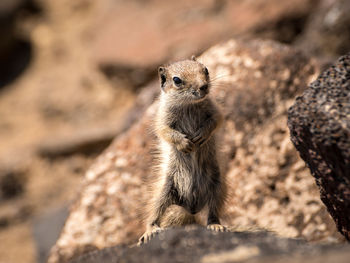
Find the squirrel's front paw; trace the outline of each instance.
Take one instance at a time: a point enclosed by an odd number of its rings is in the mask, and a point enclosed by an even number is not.
[[[185,153],[189,153],[193,151],[194,147],[194,143],[190,140],[188,138],[184,137],[176,146],[177,150],[178,150]]]
[[[210,137],[201,130],[197,131],[196,133],[191,140],[193,143],[200,146],[204,144],[209,138]]]
[[[147,231],[140,237],[137,245],[140,246],[143,244],[147,243],[148,242],[154,237],[155,237],[155,235],[164,230],[162,229],[164,228],[160,228],[158,227],[156,228],[155,228],[151,230]]]

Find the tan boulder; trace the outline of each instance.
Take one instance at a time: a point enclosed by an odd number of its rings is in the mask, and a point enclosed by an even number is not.
[[[299,51],[272,41],[253,41],[231,40],[225,43],[215,46],[207,51],[198,59],[208,66],[213,82],[211,95],[222,107],[226,122],[221,132],[223,170],[228,180],[230,196],[222,223],[239,229],[266,228],[283,237],[303,237],[309,240],[320,240],[338,236],[335,226],[319,198],[319,194],[313,179],[304,163],[298,156],[289,138],[287,127],[287,110],[297,94],[301,93],[318,72],[311,60]],[[152,152],[154,148],[155,138],[152,132],[152,119],[157,108],[157,103],[153,103],[136,124],[115,140],[95,162],[87,172],[78,197],[72,206],[71,211],[60,237],[51,252],[49,262],[63,262],[88,250],[122,244],[133,244],[144,231],[142,220],[142,203],[149,198],[145,181],[150,174],[153,163]]]
[[[170,59],[177,59],[192,55],[200,50],[204,50],[214,44],[240,34],[255,33],[256,30],[260,32],[286,18],[307,16],[314,8],[316,4],[314,0],[295,0],[291,1],[269,0],[257,0],[253,1],[247,0],[195,0],[189,1],[185,0],[169,1],[149,0],[147,1],[124,1],[122,5],[119,1],[101,1],[96,16],[96,25],[97,31],[94,36],[92,52],[93,59],[100,65],[112,64],[124,67],[147,68],[152,68]],[[286,32],[280,32],[276,34],[282,35]]]

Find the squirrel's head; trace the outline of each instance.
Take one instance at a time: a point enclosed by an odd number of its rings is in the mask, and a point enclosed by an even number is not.
[[[202,64],[198,62],[194,56],[192,56],[191,60],[186,60],[178,62],[165,66],[159,67],[158,71],[162,92],[173,98],[180,103],[195,103],[204,100],[209,92],[210,84],[209,73],[207,68]]]

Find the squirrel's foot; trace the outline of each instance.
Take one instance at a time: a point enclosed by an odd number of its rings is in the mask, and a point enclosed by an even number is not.
[[[159,233],[165,229],[158,227],[157,227],[155,228],[154,228],[145,232],[139,239],[137,246],[141,246],[141,245],[146,243],[148,242]]]
[[[227,232],[227,228],[226,227],[221,225],[222,224],[209,224],[207,227],[207,229],[218,232]]]

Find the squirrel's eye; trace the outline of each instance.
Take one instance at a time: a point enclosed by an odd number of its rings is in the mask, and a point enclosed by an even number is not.
[[[209,76],[209,72],[207,68],[205,66],[204,71],[205,75],[208,76]]]
[[[173,80],[176,85],[180,85],[182,82],[182,80],[181,79],[177,77],[173,77]]]

